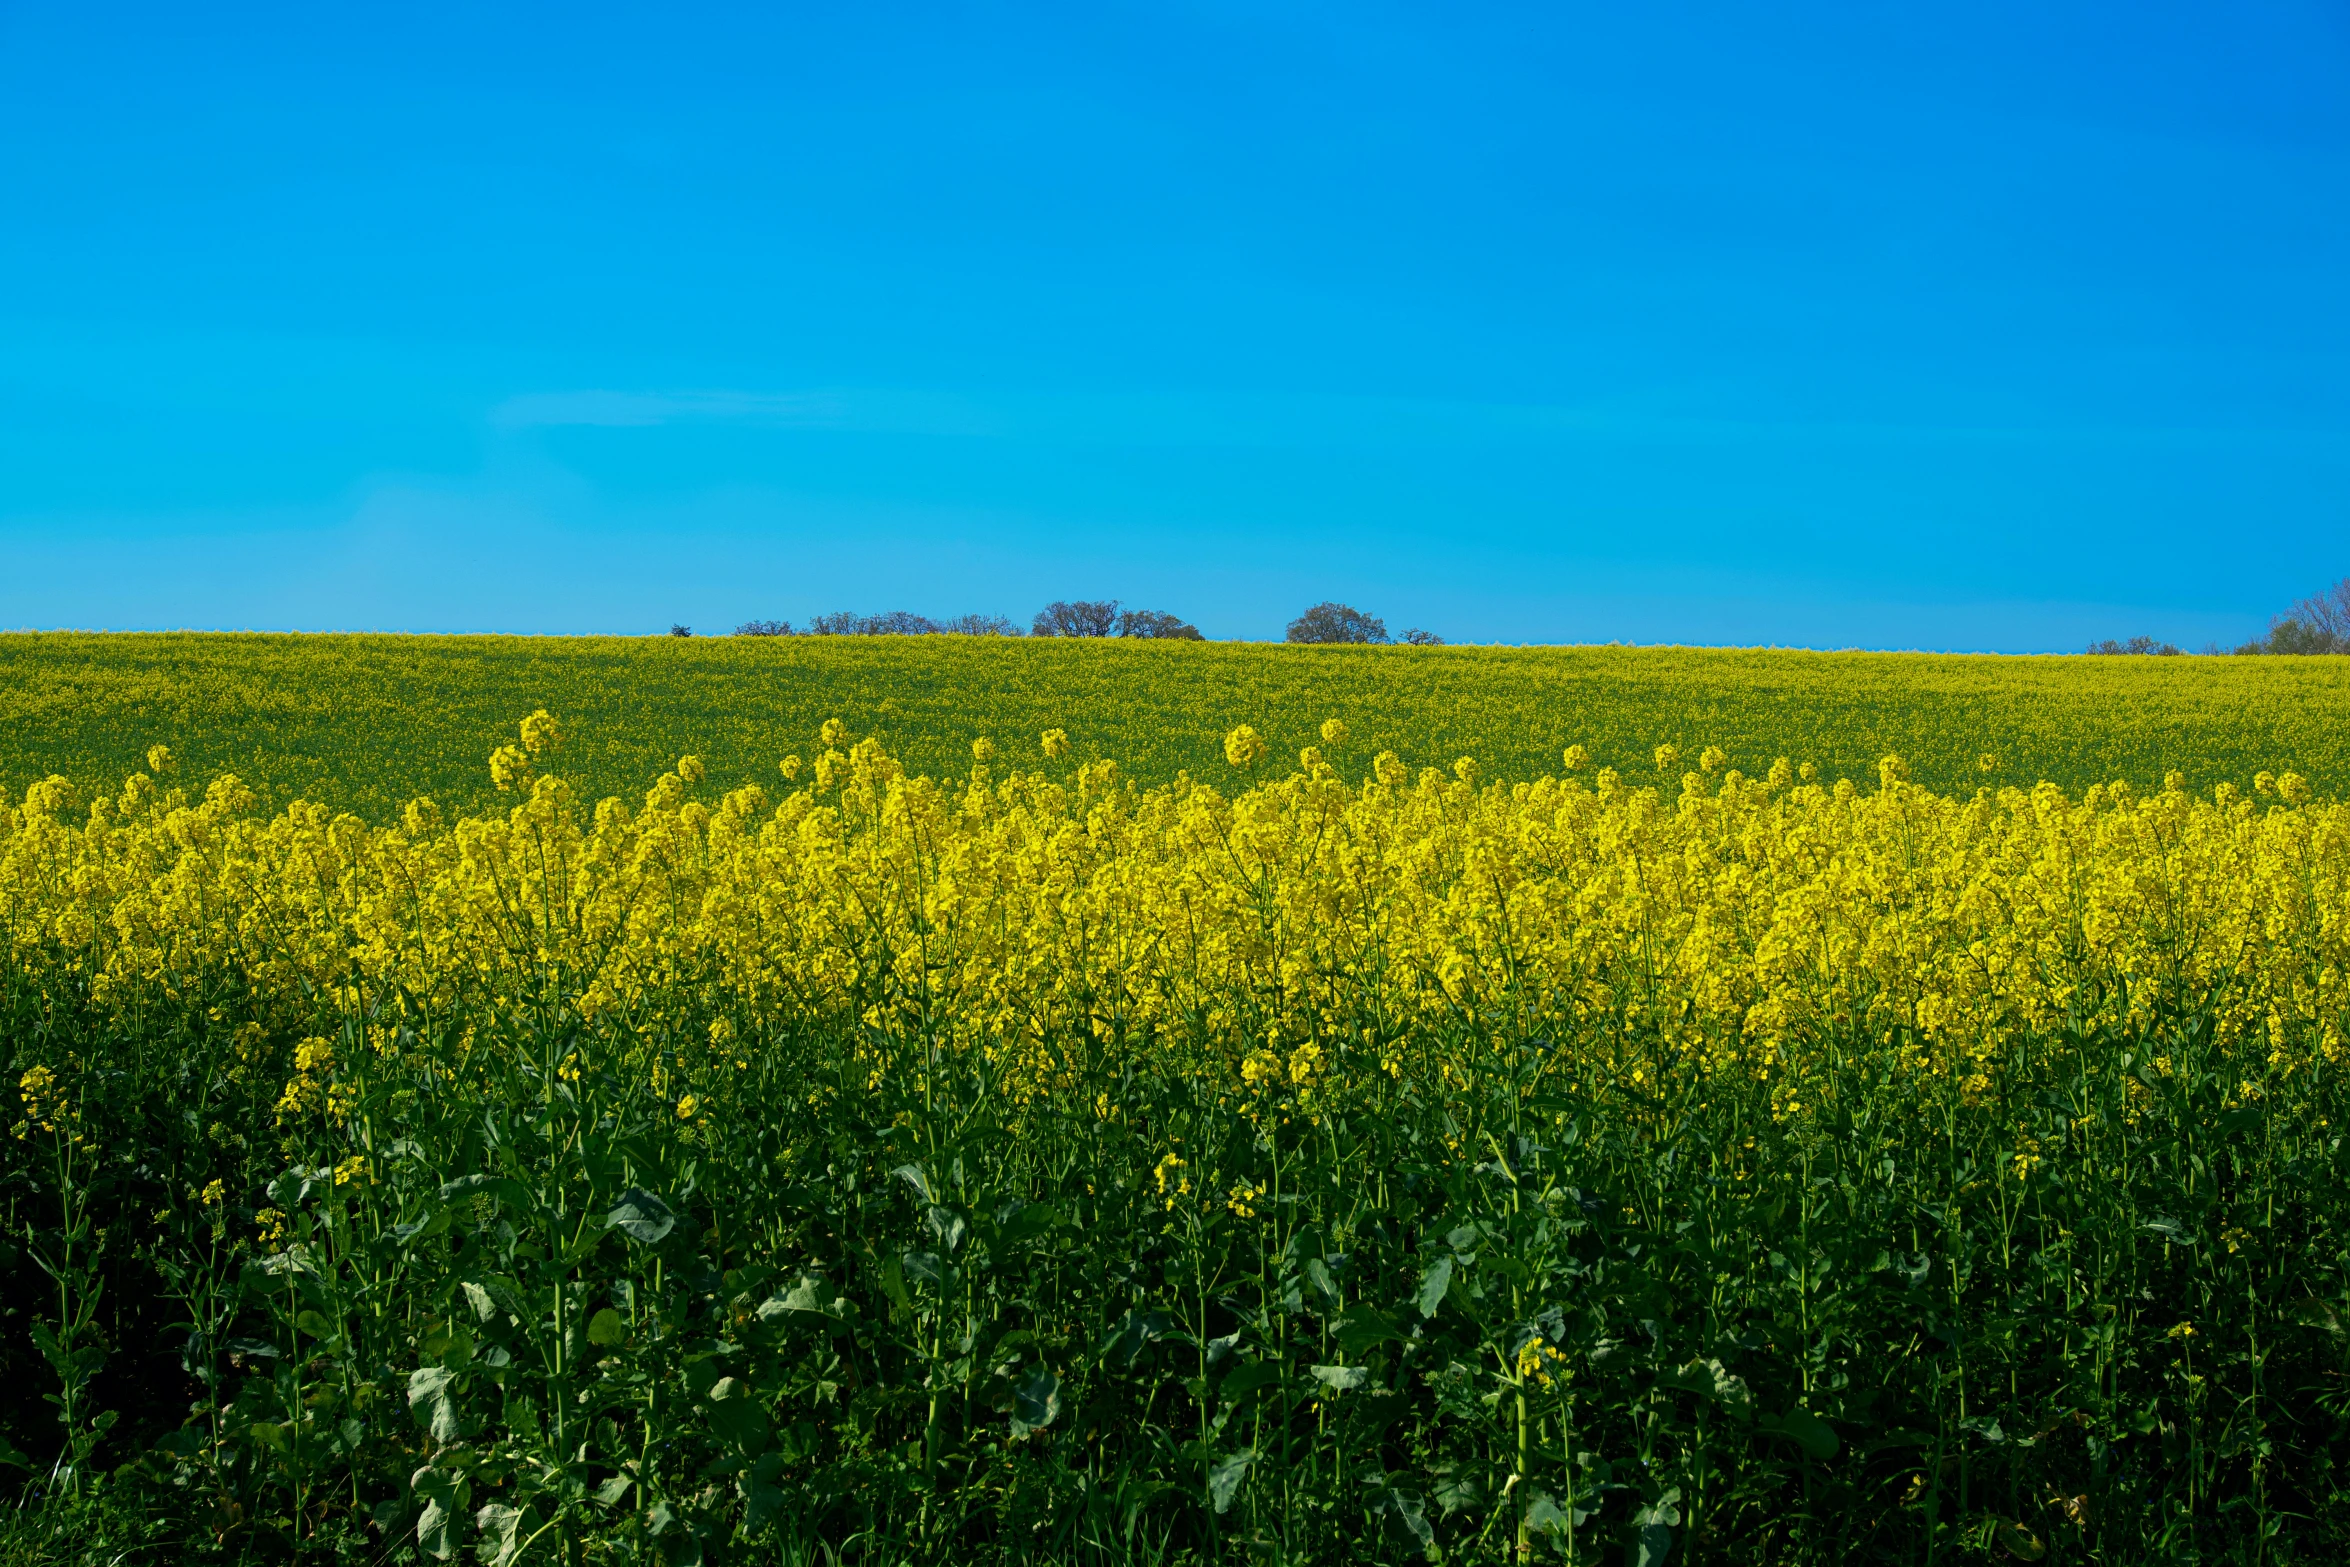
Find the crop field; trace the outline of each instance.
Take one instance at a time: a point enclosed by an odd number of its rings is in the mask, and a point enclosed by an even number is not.
[[[2350,1553],[2350,818],[2339,660],[2001,660],[1679,652],[1108,647],[947,641],[594,642],[4,638],[11,798],[0,810],[6,1241],[0,1248],[0,1562],[1357,1563],[2333,1562]]]
[[[510,734],[515,715],[547,706],[573,730],[565,764],[583,797],[635,796],[680,754],[700,754],[717,781],[776,783],[775,766],[832,717],[881,740],[916,773],[955,773],[974,737],[1029,743],[1046,728],[1065,728],[1080,759],[1109,758],[1146,783],[1217,773],[1224,731],[1247,721],[1290,756],[1333,714],[1351,724],[1365,755],[1389,749],[1415,768],[1473,755],[1492,778],[1529,779],[1555,769],[1570,743],[1641,783],[1678,786],[1653,768],[1655,745],[1719,746],[1750,772],[1783,755],[1862,781],[1885,753],[1904,755],[1920,782],[1944,792],[2050,780],[2075,791],[2120,777],[2147,788],[2176,768],[2198,789],[2290,768],[2329,794],[2350,792],[2350,659],[2013,657],[1645,649],[1366,648],[973,638],[581,638],[20,634],[0,636],[0,789],[9,799],[54,773],[86,790],[111,789],[154,743],[172,745],[194,776],[233,772],[270,807],[303,796],[382,824],[419,794],[462,812],[490,803],[481,756]]]

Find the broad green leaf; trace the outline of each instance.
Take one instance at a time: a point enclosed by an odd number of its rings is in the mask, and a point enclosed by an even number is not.
[[[1037,1365],[1013,1382],[1013,1435],[1021,1436],[1050,1425],[1059,1415],[1061,1408],[1061,1378],[1044,1365]]]
[[[478,1322],[489,1324],[497,1314],[496,1304],[489,1290],[477,1283],[469,1280],[461,1282],[463,1293],[474,1311]]]
[[[607,1227],[618,1228],[633,1240],[646,1244],[656,1244],[668,1235],[676,1224],[676,1215],[661,1198],[633,1186],[622,1193],[606,1217]]]
[[[803,1271],[791,1289],[763,1303],[758,1313],[764,1320],[789,1313],[839,1317],[841,1301],[830,1294],[821,1275],[811,1271]]]
[[[754,1531],[760,1529],[781,1515],[790,1499],[786,1492],[772,1485],[749,1484],[742,1487],[744,1499],[743,1528]]]
[[[408,1400],[420,1423],[426,1427],[436,1442],[452,1442],[459,1439],[461,1431],[456,1399],[458,1391],[458,1372],[445,1367],[423,1367],[411,1373],[408,1382]]]
[[[436,1559],[446,1560],[454,1553],[462,1531],[462,1517],[468,1489],[462,1477],[426,1465],[414,1472],[410,1484],[411,1492],[425,1503],[417,1524],[417,1536],[420,1548]]]
[[[600,1484],[592,1494],[595,1501],[606,1507],[615,1506],[624,1499],[634,1483],[633,1477],[626,1474],[616,1474]]]
[[[717,1381],[710,1390],[705,1408],[712,1427],[722,1442],[744,1454],[755,1454],[766,1445],[770,1427],[767,1415],[755,1400],[746,1384],[732,1376]]]
[[[627,1337],[627,1327],[625,1321],[616,1310],[607,1307],[598,1310],[591,1318],[586,1331],[589,1342],[600,1347],[610,1347],[623,1343]]]
[[[1425,1515],[1424,1506],[1418,1497],[1400,1490],[1391,1490],[1387,1494],[1388,1506],[1400,1524],[1419,1544],[1431,1562],[1442,1560],[1436,1545],[1434,1528]]]
[[[943,1206],[934,1204],[925,1209],[925,1219],[947,1256],[952,1257],[959,1249],[967,1235],[967,1222],[962,1216]]]
[[[1423,1318],[1433,1318],[1444,1300],[1454,1276],[1454,1259],[1449,1255],[1440,1257],[1423,1272],[1415,1301]]]
[[[2005,1551],[2016,1559],[2024,1561],[2038,1561],[2046,1555],[2046,1545],[2037,1535],[2016,1522],[2000,1517],[1995,1520],[1995,1536]]]
[[[294,1320],[296,1328],[303,1333],[322,1340],[334,1337],[337,1331],[335,1325],[318,1312],[306,1309],[297,1313]]]
[[[1024,1203],[999,1225],[998,1240],[1005,1245],[1015,1244],[1046,1232],[1066,1222],[1066,1215],[1058,1205],[1051,1203]]]
[[[1729,1409],[1742,1410],[1751,1406],[1752,1394],[1744,1380],[1728,1372],[1719,1359],[1693,1360],[1659,1379],[1661,1383],[1709,1398]]]
[[[519,1212],[527,1212],[534,1206],[529,1190],[514,1179],[484,1174],[474,1174],[443,1183],[439,1189],[439,1195],[444,1202],[453,1202],[479,1195],[487,1195]]]
[[[1128,1312],[1113,1329],[1102,1350],[1103,1361],[1122,1369],[1131,1369],[1151,1344],[1171,1333],[1173,1320],[1163,1311],[1136,1309]]]
[[[1214,1510],[1220,1514],[1228,1510],[1246,1476],[1255,1456],[1253,1448],[1243,1448],[1229,1455],[1213,1466],[1208,1475],[1208,1491]]]
[[[1360,1388],[1369,1381],[1369,1369],[1361,1366],[1312,1365],[1306,1368],[1311,1379],[1332,1396]]]
[[[509,1567],[524,1543],[521,1529],[526,1517],[525,1510],[498,1503],[490,1503],[482,1507],[474,1516],[474,1526],[482,1537],[475,1547],[478,1559],[489,1567]]]
[[[1561,1509],[1548,1492],[1536,1489],[1524,1499],[1523,1520],[1529,1534],[1541,1537],[1556,1536],[1556,1540],[1562,1549],[1569,1526],[1567,1513]]]
[[[1632,1522],[1635,1531],[1632,1567],[1661,1567],[1671,1552],[1674,1538],[1673,1531],[1683,1520],[1678,1504],[1682,1494],[1677,1487],[1666,1488],[1653,1502],[1635,1511]]]
[[[1220,1389],[1222,1396],[1229,1402],[1235,1403],[1261,1388],[1279,1384],[1284,1378],[1284,1365],[1277,1360],[1260,1360],[1241,1365],[1225,1378]]]

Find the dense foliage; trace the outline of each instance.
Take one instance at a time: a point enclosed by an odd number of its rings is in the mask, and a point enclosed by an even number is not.
[[[2350,814],[2291,772],[2239,788],[1928,791],[1888,756],[1863,789],[1779,760],[1750,778],[1718,750],[1646,758],[1664,793],[1568,750],[1565,774],[1512,783],[1357,754],[1336,720],[1285,770],[1249,725],[1221,737],[1227,786],[1138,786],[1048,730],[1040,766],[1010,765],[983,739],[960,779],[923,778],[833,722],[765,788],[712,789],[688,755],[632,804],[575,795],[544,712],[490,758],[511,808],[457,820],[424,799],[381,827],[301,801],[269,815],[233,777],[177,791],[169,755],[89,804],[52,778],[0,817],[7,1032],[20,1120],[4,1147],[12,1224],[1,1426],[26,1482],[6,1545],[20,1557],[479,1558],[488,1561],[902,1560],[1683,1561],[2339,1559],[2350,1398],[2350,1169],[2335,1122],[2350,979]]]
[[[1474,754],[1493,779],[1530,780],[1554,769],[1562,747],[1580,743],[1632,783],[1677,792],[1678,771],[1653,766],[1655,744],[1719,745],[1747,764],[1785,752],[1813,760],[1827,778],[1869,779],[1881,754],[1904,755],[1919,783],[1945,793],[2050,780],[2075,793],[2121,776],[2147,788],[2176,768],[2196,790],[2292,768],[2327,795],[2350,794],[2350,662],[2337,659],[2106,659],[1614,648],[1278,646],[1136,638],[837,637],[585,638],[0,634],[0,797],[61,773],[86,794],[111,791],[160,740],[200,777],[234,771],[270,811],[302,796],[386,825],[418,794],[459,815],[494,805],[480,759],[521,713],[547,704],[580,729],[564,770],[584,798],[634,794],[683,751],[701,754],[715,780],[774,784],[774,763],[834,716],[881,740],[914,772],[959,773],[972,739],[1068,727],[1079,760],[1111,759],[1146,784],[1215,774],[1233,716],[1244,715],[1285,755],[1310,742],[1325,716],[1345,716],[1364,755],[1390,749],[1415,768]]]

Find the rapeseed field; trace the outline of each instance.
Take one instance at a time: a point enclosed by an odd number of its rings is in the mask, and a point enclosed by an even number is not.
[[[271,808],[300,796],[386,824],[418,794],[466,812],[492,803],[479,758],[508,734],[515,714],[547,705],[574,728],[565,768],[585,798],[636,794],[680,753],[701,754],[716,781],[774,783],[774,763],[833,716],[882,741],[916,773],[955,774],[972,739],[1066,728],[1078,759],[1109,759],[1147,783],[1216,773],[1224,731],[1246,720],[1289,756],[1338,713],[1370,751],[1391,750],[1412,768],[1473,754],[1492,778],[1532,780],[1575,743],[1631,781],[1674,792],[1678,777],[1653,766],[1655,746],[1720,747],[1751,772],[1781,753],[1814,763],[1826,779],[1868,780],[1880,755],[1904,755],[1919,782],[1943,792],[2050,781],[2075,792],[2119,777],[2144,790],[2178,769],[2197,790],[2289,768],[2326,793],[2350,792],[2350,662],[2337,658],[2045,658],[1620,648],[1373,648],[957,637],[581,638],[52,634],[0,636],[0,792],[11,798],[53,773],[88,791],[111,790],[152,743],[170,744],[198,776],[232,771]]]
[[[1721,682],[1704,655],[1489,655],[1287,664],[1214,648],[1193,670],[1289,670],[1297,684],[1141,770],[1099,752],[1079,704],[1024,730],[940,717],[923,767],[841,714],[729,759],[681,748],[624,794],[589,787],[605,732],[543,707],[481,739],[466,783],[371,815],[331,796],[279,802],[158,742],[102,791],[59,771],[0,813],[12,1136],[0,1143],[14,1222],[0,1432],[26,1480],[3,1546],[19,1559],[632,1561],[2321,1561],[2343,1552],[2350,1383],[2350,1184],[2340,1083],[2350,1003],[2350,809],[2321,777],[2330,738],[2275,710],[2276,751],[2235,780],[2205,754],[2159,769],[2154,709],[2117,696],[2149,666],[1817,663],[1828,673],[1908,668],[1917,687],[2015,667],[2018,712],[2071,678],[2141,747],[2071,788],[2026,768],[1990,718],[1933,764],[1882,751],[1860,766],[1682,726],[1634,752],[1625,707],[1522,705],[1499,760],[1446,746],[1439,669],[1576,670],[1592,690],[1647,656]],[[967,693],[1008,672],[1148,669],[1021,647],[944,665]],[[897,650],[652,654],[806,674]],[[1304,672],[1360,670],[1363,706],[1311,721]],[[2328,692],[2324,674],[2243,675],[2191,676]],[[1172,675],[1163,712],[1199,711]]]

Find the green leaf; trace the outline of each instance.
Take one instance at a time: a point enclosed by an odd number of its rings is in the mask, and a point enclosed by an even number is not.
[[[1351,1356],[1361,1356],[1384,1342],[1408,1342],[1407,1337],[1387,1314],[1358,1305],[1332,1324],[1332,1334],[1341,1349]]]
[[[1285,1375],[1283,1363],[1276,1360],[1260,1360],[1243,1364],[1225,1378],[1221,1388],[1222,1395],[1227,1401],[1235,1403],[1261,1388],[1280,1383]]]
[[[533,1205],[530,1192],[520,1182],[510,1178],[481,1174],[474,1174],[443,1183],[439,1188],[439,1196],[446,1203],[486,1194],[520,1212],[527,1212]]]
[[[1678,1505],[1682,1493],[1676,1486],[1666,1489],[1651,1503],[1635,1512],[1632,1522],[1637,1532],[1633,1541],[1632,1567],[1662,1567],[1672,1549],[1674,1528],[1682,1522],[1682,1515]]]
[[[610,1347],[623,1343],[627,1336],[626,1322],[615,1309],[607,1307],[597,1311],[591,1318],[586,1331],[589,1342],[600,1347]]]
[[[523,1542],[520,1531],[526,1516],[524,1510],[498,1503],[489,1503],[479,1510],[474,1517],[475,1528],[484,1536],[476,1545],[477,1558],[489,1567],[508,1567],[520,1550]]]
[[[1219,1461],[1211,1470],[1208,1477],[1208,1492],[1215,1512],[1221,1514],[1228,1510],[1244,1479],[1255,1456],[1253,1448],[1243,1448]]]
[[[411,1373],[408,1383],[408,1400],[412,1410],[437,1442],[452,1442],[459,1438],[461,1430],[456,1401],[458,1390],[458,1372],[446,1367],[423,1367]]]
[[[2013,1521],[2001,1517],[1995,1519],[1995,1535],[2001,1545],[2011,1556],[2023,1561],[2038,1561],[2046,1555],[2046,1546],[2035,1534]]]
[[[609,1507],[620,1504],[634,1484],[633,1477],[627,1474],[616,1474],[597,1487],[593,1493],[593,1499],[603,1506]]]
[[[651,1193],[632,1187],[623,1192],[607,1215],[606,1226],[620,1229],[633,1240],[646,1244],[656,1244],[667,1236],[676,1224],[676,1215],[661,1198]]]
[[[1832,1458],[1840,1448],[1840,1440],[1835,1431],[1813,1414],[1797,1406],[1781,1416],[1765,1418],[1758,1427],[1764,1434],[1781,1437],[1795,1442],[1811,1458],[1822,1461]]]
[[[1660,1383],[1709,1398],[1728,1408],[1742,1410],[1752,1405],[1752,1393],[1743,1379],[1729,1373],[1719,1360],[1695,1360],[1659,1378]]]
[[[925,1209],[925,1219],[948,1257],[952,1257],[959,1249],[967,1235],[967,1222],[961,1215],[945,1207],[934,1204]]]
[[[1443,1514],[1448,1515],[1478,1506],[1483,1496],[1483,1484],[1473,1469],[1442,1464],[1436,1467],[1437,1480],[1431,1491]]]
[[[1419,1498],[1399,1490],[1390,1490],[1387,1494],[1388,1505],[1401,1525],[1420,1545],[1430,1561],[1441,1561],[1441,1555],[1436,1546],[1433,1527],[1426,1517],[1423,1505]]]
[[[840,1315],[840,1300],[830,1296],[822,1276],[810,1270],[802,1272],[794,1286],[779,1297],[772,1298],[760,1306],[759,1315],[764,1320],[789,1313],[815,1315],[836,1318]]]
[[[883,1262],[879,1270],[879,1283],[884,1295],[902,1309],[911,1310],[913,1305],[912,1297],[905,1284],[904,1265],[900,1255],[893,1252]]]
[[[1163,1311],[1137,1309],[1131,1309],[1113,1330],[1102,1351],[1104,1363],[1130,1370],[1152,1342],[1171,1334],[1173,1319]]]
[[[1022,1436],[1050,1425],[1061,1412],[1061,1378],[1042,1364],[1033,1367],[1012,1384],[1013,1408],[1012,1432],[1014,1436]]]
[[[1369,1381],[1369,1369],[1361,1366],[1312,1365],[1306,1368],[1311,1379],[1332,1396],[1360,1388]]]
[[[1524,1523],[1529,1534],[1546,1536],[1555,1534],[1562,1543],[1568,1529],[1568,1516],[1547,1492],[1536,1489],[1527,1499],[1525,1504]]]
[[[294,1323],[299,1331],[321,1340],[333,1338],[336,1333],[336,1326],[315,1310],[302,1310],[295,1316]]]
[[[1066,1222],[1066,1215],[1055,1203],[1024,1203],[1000,1226],[998,1237],[1000,1244],[1011,1245],[1032,1238]]]
[[[417,1522],[417,1536],[420,1548],[436,1559],[446,1560],[454,1553],[462,1530],[461,1519],[468,1489],[462,1477],[426,1465],[413,1473],[409,1489],[426,1504]]]
[[[496,1304],[489,1290],[480,1284],[469,1280],[462,1281],[461,1288],[467,1300],[474,1310],[477,1320],[484,1325],[490,1323],[497,1314]]]
[[[767,1414],[757,1403],[749,1387],[738,1378],[726,1377],[718,1380],[710,1389],[706,1407],[711,1426],[723,1443],[747,1455],[756,1453],[766,1445],[770,1428]]]
[[[1444,1300],[1454,1276],[1455,1265],[1452,1256],[1442,1256],[1423,1272],[1416,1299],[1417,1306],[1423,1318],[1433,1318]]]

